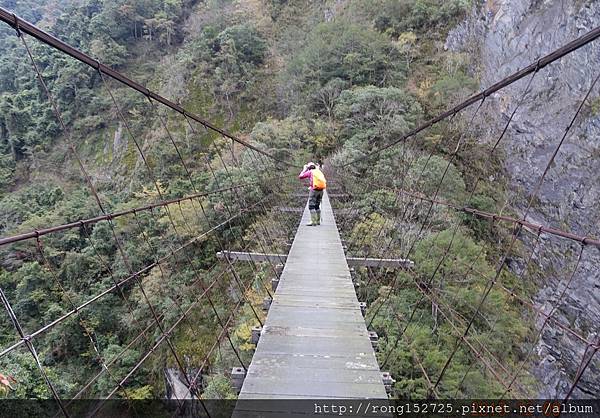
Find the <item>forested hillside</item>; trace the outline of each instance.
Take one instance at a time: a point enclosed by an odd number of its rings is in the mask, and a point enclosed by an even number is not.
[[[323,2],[270,0],[70,0],[0,0],[1,5],[108,65],[279,158],[302,164],[309,160],[324,160],[326,166],[340,166],[394,139],[479,89],[476,56],[444,48],[448,33],[476,6],[471,0],[340,0]],[[106,287],[164,256],[180,244],[243,209],[261,203],[271,187],[293,191],[295,184],[272,179],[297,172],[268,165],[218,135],[189,124],[175,113],[156,109],[148,100],[28,37],[27,43],[71,133],[65,135],[35,74],[23,44],[10,26],[0,26],[0,233],[7,236],[97,216],[100,212],[69,145],[73,144],[108,212],[130,209],[160,198],[169,199],[231,186],[232,179],[257,183],[235,195],[232,191],[202,198],[202,218],[192,202],[183,202],[173,214],[161,210],[135,216],[136,224],[115,223],[123,248],[114,243],[112,226],[106,221],[57,234],[36,243],[20,243],[0,248],[0,285],[28,333],[34,331]],[[435,126],[400,147],[389,148],[374,161],[360,161],[336,173],[337,185],[354,200],[335,209],[358,209],[352,218],[341,219],[341,233],[352,245],[349,251],[362,256],[381,250],[385,241],[388,256],[403,257],[408,250],[416,268],[412,272],[358,270],[361,300],[366,301],[381,343],[377,359],[395,377],[394,397],[425,398],[430,388],[420,365],[437,377],[454,346],[452,323],[462,324],[470,317],[510,231],[437,205],[426,225],[425,238],[414,243],[428,207],[421,202],[397,197],[398,188],[486,211],[511,213],[504,205],[508,183],[501,150],[484,164],[493,142],[470,128],[469,118],[462,116]],[[152,315],[143,301],[148,297],[160,311],[167,311],[183,288],[192,288],[195,278],[227,269],[216,262],[215,253],[227,247],[284,252],[294,217],[267,217],[255,214],[219,231],[217,240],[203,239],[175,259],[142,275],[148,295],[130,285],[35,340],[42,364],[62,396],[71,397],[100,370],[102,360],[126,352],[82,396],[105,397],[148,348],[127,345],[141,331],[140,319]],[[485,346],[498,363],[492,367],[519,371],[535,325],[521,304],[497,286],[475,322],[474,346]],[[437,390],[441,398],[497,398],[506,391],[462,346]],[[220,329],[209,308],[196,309],[190,325],[174,330],[171,340],[191,371],[199,368]],[[23,348],[0,358],[0,374],[13,376],[12,388],[0,386],[0,397],[47,397],[51,396],[29,353]],[[161,347],[117,396],[148,398],[165,396],[164,370],[177,362],[167,347]],[[251,302],[259,304],[266,293],[260,281],[271,274],[266,265],[260,272],[240,265],[240,275],[256,282],[244,296],[249,300],[232,329],[232,342],[247,360],[251,358],[250,328],[257,323]],[[237,359],[226,340],[203,370],[203,397],[235,397],[228,374]],[[224,314],[243,292],[229,276],[222,295],[214,300],[217,311]],[[532,296],[536,286],[505,270],[499,280],[505,288]],[[524,366],[512,396],[533,396],[540,387]],[[444,301],[422,303],[418,286],[437,273],[439,278],[430,285]],[[0,314],[0,348],[18,341],[8,317]],[[184,167],[169,139],[171,135],[184,157]],[[398,321],[415,318],[404,332]],[[462,144],[461,154],[452,153],[458,141]],[[438,310],[450,312],[450,322]],[[138,142],[147,160],[138,155]],[[436,263],[450,249],[441,266]],[[193,300],[186,293],[180,303]]]

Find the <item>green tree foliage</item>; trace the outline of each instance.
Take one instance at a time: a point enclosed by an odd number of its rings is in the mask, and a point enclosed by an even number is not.
[[[419,192],[427,196],[434,197],[437,193],[437,197],[449,201],[456,203],[462,202],[466,196],[466,191],[465,184],[460,173],[454,164],[441,157],[435,155],[430,157],[422,156],[412,163],[408,171],[408,184],[411,189]]]
[[[343,91],[340,95],[335,110],[336,118],[342,123],[342,134],[349,138],[355,137],[362,142],[363,147],[368,148],[375,144],[384,144],[412,128],[420,116],[420,107],[414,98],[399,88],[380,88],[372,86],[366,86]]]
[[[213,376],[210,380],[203,394],[203,398],[208,399],[234,399],[236,398],[232,388],[232,384],[230,380],[224,376]]]
[[[401,290],[389,298],[374,322],[374,327],[379,332],[382,357],[390,356],[389,367],[398,380],[394,388],[398,396],[412,398],[427,397],[429,385],[415,360],[416,357],[431,377],[438,376],[455,345],[465,324],[463,319],[473,316],[481,296],[481,291],[495,274],[495,270],[486,259],[486,250],[463,231],[445,230],[438,234],[433,234],[418,242],[412,259],[415,263],[415,272],[400,273],[394,284]],[[521,323],[519,310],[512,306],[509,297],[499,289],[493,289],[484,305],[474,319],[470,342],[477,349],[481,344],[505,365],[512,365],[518,363],[520,350],[518,341],[524,341],[529,328]],[[501,394],[504,388],[488,375],[489,371],[471,365],[477,363],[476,356],[466,345],[459,345],[458,351],[450,364],[438,389],[440,396],[454,397],[485,396],[493,397]],[[387,296],[391,288],[385,286],[380,289],[379,298],[371,304],[377,307]],[[409,317],[416,306],[415,318],[402,333],[405,318]],[[494,321],[493,326],[488,322],[491,317]]]
[[[235,115],[240,119],[239,113],[254,103],[260,100],[254,93],[257,82],[260,77],[260,68],[264,63],[267,56],[267,44],[262,34],[250,23],[246,23],[229,26],[222,22],[216,21],[204,26],[198,34],[183,46],[177,55],[184,73],[189,74],[192,90],[187,98],[192,109],[200,108],[200,112],[215,111],[213,104],[227,109],[228,119],[233,120]],[[240,104],[244,102],[244,109]]]
[[[191,0],[148,1],[128,0],[111,0],[104,2],[96,0],[86,0],[82,2],[56,2],[52,0],[37,2],[15,2],[5,0],[2,4],[35,23],[47,12],[46,4],[54,8],[56,16],[48,31],[74,46],[93,55],[107,65],[119,67],[125,64],[128,56],[137,52],[136,47],[144,36],[151,43],[170,45],[176,41],[175,26],[182,19],[184,10],[190,6]],[[6,192],[14,182],[15,162],[28,161],[29,156],[50,150],[61,134],[60,128],[46,96],[33,72],[23,47],[12,29],[3,26],[0,30],[0,49],[8,52],[0,57],[0,192]],[[75,125],[75,136],[93,133],[105,127],[101,114],[108,116],[109,105],[105,97],[99,95],[100,79],[97,73],[60,53],[36,42],[30,42],[33,54],[46,82],[56,99],[67,126]]]
[[[450,26],[449,24],[463,16],[471,3],[469,0],[450,0],[446,1],[432,0],[378,0],[373,4],[369,4],[368,10],[372,16],[375,27],[382,32],[387,32],[395,36],[399,36],[403,32],[415,30],[421,32],[425,32],[437,28],[446,28]]]
[[[260,122],[256,124],[251,134],[251,139],[260,143],[267,145],[274,153],[279,158],[285,159],[295,157],[297,153],[308,151],[316,160],[321,159],[334,149],[337,144],[336,139],[329,126],[320,119],[312,120],[296,117],[292,117],[282,120],[269,120],[265,122]]]
[[[7,196],[0,201],[0,231],[9,231],[34,217],[42,215],[56,207],[60,203],[64,197],[62,190],[55,185],[49,184],[38,184],[22,189],[18,192]]]
[[[211,302],[222,319],[242,297],[238,282],[216,260],[215,253],[227,247],[261,251],[263,243],[276,247],[266,232],[285,238],[281,220],[269,219],[267,226],[253,205],[273,194],[267,186],[284,187],[278,176],[286,173],[226,140],[195,125],[195,130],[173,112],[161,110],[168,133],[142,95],[110,85],[158,183],[156,189],[97,72],[31,40],[31,48],[107,211],[127,210],[166,198],[226,188],[243,182],[253,185],[170,206],[43,236],[40,240],[44,258],[33,241],[0,248],[0,285],[27,331],[38,329],[121,280],[134,278],[35,339],[43,365],[64,398],[102,370],[100,359],[111,362],[110,373],[101,373],[85,396],[101,397],[112,391],[163,332],[154,324],[153,312],[158,312],[163,325],[170,326],[195,300],[198,289],[214,283]],[[173,0],[87,0],[63,2],[52,0],[0,0],[30,21],[43,23],[48,31],[193,110],[282,159],[319,161],[335,153],[332,163],[345,163],[398,139],[424,119],[476,87],[467,58],[443,52],[434,44],[466,11],[470,1],[401,0],[351,1],[323,23],[321,4],[271,1],[263,11],[273,19],[252,15],[256,2]],[[356,180],[345,179],[355,216],[343,223],[359,254],[375,256],[385,245],[390,255],[408,256],[416,263],[413,270],[358,273],[363,279],[362,296],[372,307],[384,303],[372,326],[380,334],[381,356],[391,355],[389,366],[397,381],[393,395],[419,399],[428,395],[428,382],[414,360],[417,356],[431,376],[438,376],[457,339],[451,324],[439,311],[447,309],[423,298],[417,284],[450,307],[451,320],[464,327],[464,318],[470,318],[488,281],[495,276],[493,245],[502,236],[484,221],[405,196],[404,191],[432,196],[444,176],[437,198],[494,212],[490,185],[481,183],[470,201],[465,202],[475,175],[492,170],[468,160],[483,154],[477,143],[469,145],[469,155],[449,160],[448,147],[456,132],[437,126],[381,153],[376,158],[347,167]],[[65,137],[12,29],[0,26],[0,102],[0,233],[7,235],[97,216],[100,211],[65,146]],[[474,321],[472,342],[485,344],[502,363],[514,369],[529,328],[512,300],[495,287]],[[222,329],[211,307],[201,303],[169,337],[189,368],[199,367]],[[502,392],[468,349],[461,345],[439,388],[443,397],[492,397]],[[157,349],[126,384],[129,397],[142,399],[163,396],[164,368],[178,366],[165,344]],[[7,397],[50,397],[47,388],[27,351],[0,358],[0,374],[14,376],[16,382]],[[204,381],[203,398],[235,398],[226,370],[238,361],[225,343],[211,354],[211,375]],[[230,333],[245,362],[250,360],[249,331],[256,321],[246,302]],[[265,293],[258,280],[268,276],[266,269],[235,265],[240,279],[252,281],[246,296],[257,307]],[[6,347],[18,340],[9,319],[0,314],[0,347]],[[416,318],[401,336],[399,322],[405,320],[416,306]],[[498,282],[523,286],[513,275],[503,270]],[[187,164],[184,170],[170,140],[174,140]],[[142,340],[130,346],[133,337],[150,325]],[[201,233],[220,223],[227,224],[210,235]],[[191,240],[195,242],[176,254],[172,251]],[[226,221],[242,210],[246,215]],[[162,263],[143,270],[161,257]]]
[[[289,62],[287,78],[295,84],[296,97],[317,96],[322,89],[339,90],[342,84],[350,86],[359,85],[369,85],[382,86],[395,80],[401,73],[401,69],[397,68],[396,52],[387,39],[375,31],[353,23],[340,20],[328,23],[319,24],[310,32],[302,50]]]
[[[218,34],[213,42],[215,72],[217,88],[214,94],[224,97],[230,112],[230,117],[233,117],[233,111],[232,102],[235,96],[248,89],[248,84],[252,82],[252,73],[254,68],[263,62],[266,49],[266,44],[255,29],[247,25],[238,25],[227,28]]]

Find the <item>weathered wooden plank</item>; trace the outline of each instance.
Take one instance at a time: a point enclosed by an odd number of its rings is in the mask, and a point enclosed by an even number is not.
[[[388,268],[397,268],[406,269],[414,266],[414,262],[410,260],[406,259],[378,258],[364,257],[346,257],[346,262],[349,267],[365,267]],[[232,261],[247,261],[260,262],[283,263],[287,261],[288,256],[284,254],[274,254],[231,251],[223,251],[217,253],[217,257],[222,258],[226,257]]]
[[[239,399],[314,398],[388,399],[360,308],[351,280],[351,276],[327,194],[324,194],[322,206],[322,225],[314,227],[304,226],[310,217],[307,208],[288,255],[224,252],[218,255],[232,260],[286,262],[257,347],[239,395]]]
[[[249,252],[227,251],[217,251],[217,257],[222,259],[227,258],[231,261],[243,261],[260,262],[281,263],[281,264],[285,263],[287,259],[287,255],[281,254],[255,253]]]

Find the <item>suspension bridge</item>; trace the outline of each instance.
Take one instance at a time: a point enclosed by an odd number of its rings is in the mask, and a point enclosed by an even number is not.
[[[357,298],[329,200],[325,193],[322,205],[322,225],[315,227],[303,225],[310,219],[307,207],[293,242],[276,290],[268,315],[240,393],[240,399],[255,398],[360,398],[376,398],[383,399],[387,397],[380,372]]]
[[[327,168],[333,196],[339,197],[339,214],[326,193],[323,202],[323,225],[307,228],[307,211],[291,172],[300,167],[222,129],[0,7],[0,20],[14,29],[35,76],[54,113],[83,180],[98,209],[97,216],[1,237],[0,249],[17,252],[43,266],[65,304],[52,320],[32,330],[24,328],[8,291],[0,287],[0,297],[15,337],[0,349],[0,361],[22,350],[28,353],[61,414],[75,417],[73,399],[97,398],[91,414],[100,413],[108,400],[121,399],[135,407],[130,386],[159,351],[171,360],[167,380],[172,383],[165,396],[176,401],[176,415],[186,400],[198,400],[201,415],[211,415],[202,395],[218,354],[228,349],[236,363],[225,371],[242,399],[340,398],[385,400],[393,390],[395,378],[385,371],[400,344],[409,340],[407,329],[425,305],[431,305],[432,313],[450,326],[450,354],[438,368],[426,363],[409,343],[409,354],[415,369],[425,382],[429,399],[449,397],[443,390],[444,379],[458,353],[472,357],[472,368],[479,368],[503,390],[501,398],[528,395],[519,380],[534,351],[535,343],[523,350],[520,363],[512,370],[499,360],[499,354],[487,346],[474,325],[484,314],[482,309],[492,290],[502,292],[538,319],[535,342],[550,323],[563,330],[563,337],[581,344],[581,357],[564,393],[565,403],[572,395],[600,349],[600,339],[594,330],[582,331],[556,316],[583,261],[600,248],[595,230],[586,235],[532,221],[528,216],[544,181],[597,86],[598,77],[591,81],[564,131],[553,142],[554,148],[519,217],[489,212],[467,205],[481,179],[476,179],[464,204],[442,199],[439,193],[452,161],[460,157],[465,133],[456,139],[432,196],[408,189],[403,175],[399,183],[363,184],[353,168],[357,162],[372,161],[395,147],[402,147],[435,125],[450,124],[461,112],[472,108],[471,123],[490,97],[523,79],[526,85],[487,157],[492,159],[539,72],[600,38],[598,27],[392,141],[343,164]],[[155,199],[143,205],[114,212],[88,170],[37,58],[29,43],[32,39],[61,52],[95,72],[138,154],[147,182],[155,188]],[[478,272],[474,263],[450,257],[459,225],[454,226],[446,247],[436,259],[429,248],[434,272],[428,277],[417,277],[411,257],[431,226],[432,211],[441,207],[509,231],[499,251],[500,257],[493,272]],[[558,240],[573,249],[574,263],[548,308],[537,304],[500,279],[517,242],[529,242],[529,252],[517,279],[524,281],[528,266],[545,241]],[[60,280],[64,261],[45,250],[45,243],[72,231],[87,241],[98,224],[108,225],[108,236],[124,273],[116,271],[117,261],[108,259],[95,247],[93,252],[107,279],[99,292],[73,295]],[[172,147],[192,193],[174,198],[164,196],[154,167],[148,163],[147,149],[137,136],[114,93],[115,85],[135,91],[146,101],[149,116],[161,126],[164,141]],[[95,372],[71,393],[60,389],[47,370],[46,360],[38,354],[48,333],[60,327],[76,327],[87,337]],[[122,341],[124,350],[107,357],[96,327],[88,319],[88,310],[110,297],[118,298],[128,319],[136,325],[137,333]],[[486,282],[468,317],[458,314],[434,287],[444,263],[465,264],[465,279],[479,274]],[[350,243],[353,223],[368,217],[354,200],[375,187],[393,194],[394,220],[369,229],[376,242],[363,251],[366,232]],[[189,167],[190,157],[186,156],[170,127],[167,112],[184,123],[191,137],[198,138],[206,131],[223,139],[208,146],[203,168],[213,180],[211,188],[201,189]],[[193,320],[198,313],[212,319],[217,331],[202,334],[203,357],[189,362],[172,339],[180,328],[197,335]],[[169,304],[159,307],[148,289],[148,276],[156,273],[165,284],[175,279],[177,268],[190,271],[185,282],[167,291]],[[418,229],[409,237],[403,257],[389,256],[396,239],[383,231],[399,229],[419,204]],[[410,277],[422,297],[412,304],[410,313],[401,317],[388,303],[395,297],[402,297],[399,277]],[[239,336],[232,332],[245,309],[255,320],[250,343],[256,344],[249,362],[240,348]],[[370,307],[360,300],[361,291],[385,274],[393,276]],[[382,352],[374,326],[383,313],[397,325],[397,332],[386,336],[386,350]],[[254,166],[268,167],[254,181],[240,182],[234,173],[242,169],[244,157]],[[137,245],[153,254],[151,263],[140,266],[130,252]],[[170,235],[158,243],[150,237],[150,225],[163,222]],[[216,248],[213,265],[200,265],[194,257],[206,248]],[[117,367],[134,346],[142,352],[126,370]],[[274,219],[285,231],[287,241],[263,219]],[[136,242],[125,242],[124,226],[136,231]],[[209,211],[212,198],[221,198],[216,216]],[[139,306],[133,304],[132,293],[139,294]],[[230,301],[224,308],[217,303],[222,297]],[[258,289],[265,297],[257,301],[253,295]],[[353,277],[359,268],[364,280]],[[98,388],[100,379],[105,382],[102,394]],[[259,412],[241,408],[239,414]],[[268,172],[282,173],[276,180]],[[340,231],[349,235],[342,241]],[[240,248],[229,248],[234,241]]]

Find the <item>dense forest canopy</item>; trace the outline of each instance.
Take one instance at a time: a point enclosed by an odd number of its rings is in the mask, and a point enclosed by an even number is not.
[[[340,165],[393,140],[477,88],[478,81],[468,56],[443,50],[445,35],[473,6],[470,0],[279,1],[189,0],[0,0],[1,5],[116,69],[279,157],[301,164],[310,158]],[[184,203],[172,214],[162,210],[137,215],[129,222],[116,222],[117,246],[109,221],[44,237],[42,254],[33,241],[1,247],[0,285],[26,330],[32,332],[118,280],[166,255],[180,244],[270,194],[263,178],[273,178],[279,170],[198,125],[195,129],[173,112],[152,107],[144,97],[109,80],[105,83],[99,73],[27,37],[32,53],[71,133],[66,137],[13,29],[3,24],[0,33],[0,230],[3,236],[97,216],[100,211],[67,144],[72,141],[108,211],[129,209],[163,198],[177,198],[199,191],[215,191],[239,181],[257,182],[237,195],[231,191]],[[416,319],[401,339],[397,318],[407,318],[421,295],[414,282],[424,282],[438,270],[440,279],[430,285],[446,297],[445,302],[458,324],[471,314],[486,277],[493,272],[498,243],[506,239],[506,231],[442,207],[435,207],[423,238],[410,252],[417,268],[411,272],[384,271],[371,281],[366,270],[357,271],[362,283],[360,298],[377,307],[392,288],[398,288],[371,325],[380,334],[380,358],[396,379],[393,396],[420,399],[428,394],[427,380],[411,358],[418,356],[427,370],[437,376],[453,347],[452,326],[427,303],[420,305]],[[127,346],[150,314],[145,298],[160,312],[168,312],[166,323],[174,321],[173,300],[186,306],[194,299],[180,290],[192,288],[195,279],[225,269],[216,262],[215,253],[224,247],[283,251],[293,218],[250,215],[219,231],[216,239],[204,238],[178,256],[142,275],[148,295],[133,285],[112,293],[75,318],[37,338],[37,346],[44,368],[62,396],[72,396],[101,369],[100,361],[126,352],[84,395],[90,397],[105,397],[144,353],[144,345]],[[384,151],[376,161],[354,163],[344,175],[356,175],[370,185],[371,193],[361,193],[364,185],[346,183],[358,216],[342,223],[342,234],[356,245],[349,250],[361,255],[380,250],[381,241],[390,242],[389,254],[402,257],[428,209],[424,204],[404,199],[396,206],[397,187],[434,196],[443,173],[440,199],[494,212],[505,189],[501,155],[483,167],[480,157],[488,151],[487,142],[466,135],[464,154],[452,160],[451,149],[467,123],[438,124],[415,141]],[[531,323],[509,295],[495,288],[476,323],[473,344],[483,343],[511,371],[521,362]],[[487,398],[503,395],[503,388],[492,380],[464,346],[438,389],[442,397]],[[199,367],[220,330],[214,314],[204,307],[193,310],[191,324],[174,330],[171,340],[191,370]],[[14,388],[0,391],[6,397],[50,397],[48,389],[26,349],[0,358],[0,373],[15,377]],[[167,347],[161,347],[127,384],[128,396],[138,398],[164,397],[163,370],[177,362]],[[203,385],[203,397],[234,397],[227,375],[237,358],[225,342],[212,356]],[[246,293],[230,277],[213,303],[223,316],[241,294],[259,304],[266,293],[260,283],[271,274],[266,266],[260,271],[240,266],[240,275],[255,282]],[[230,333],[246,360],[251,359],[250,330],[257,320],[246,304]],[[0,344],[3,348],[18,340],[6,315],[0,316]],[[526,294],[534,290],[505,272],[501,282]],[[519,378],[521,395],[533,394],[536,384],[525,372]],[[181,164],[167,136],[172,134],[189,170]],[[451,242],[456,242],[442,266],[435,264]],[[142,143],[148,164],[139,157],[133,138]],[[402,211],[409,214],[400,226],[394,221]],[[493,186],[476,178],[496,178]],[[292,190],[294,186],[281,182],[279,189]]]

